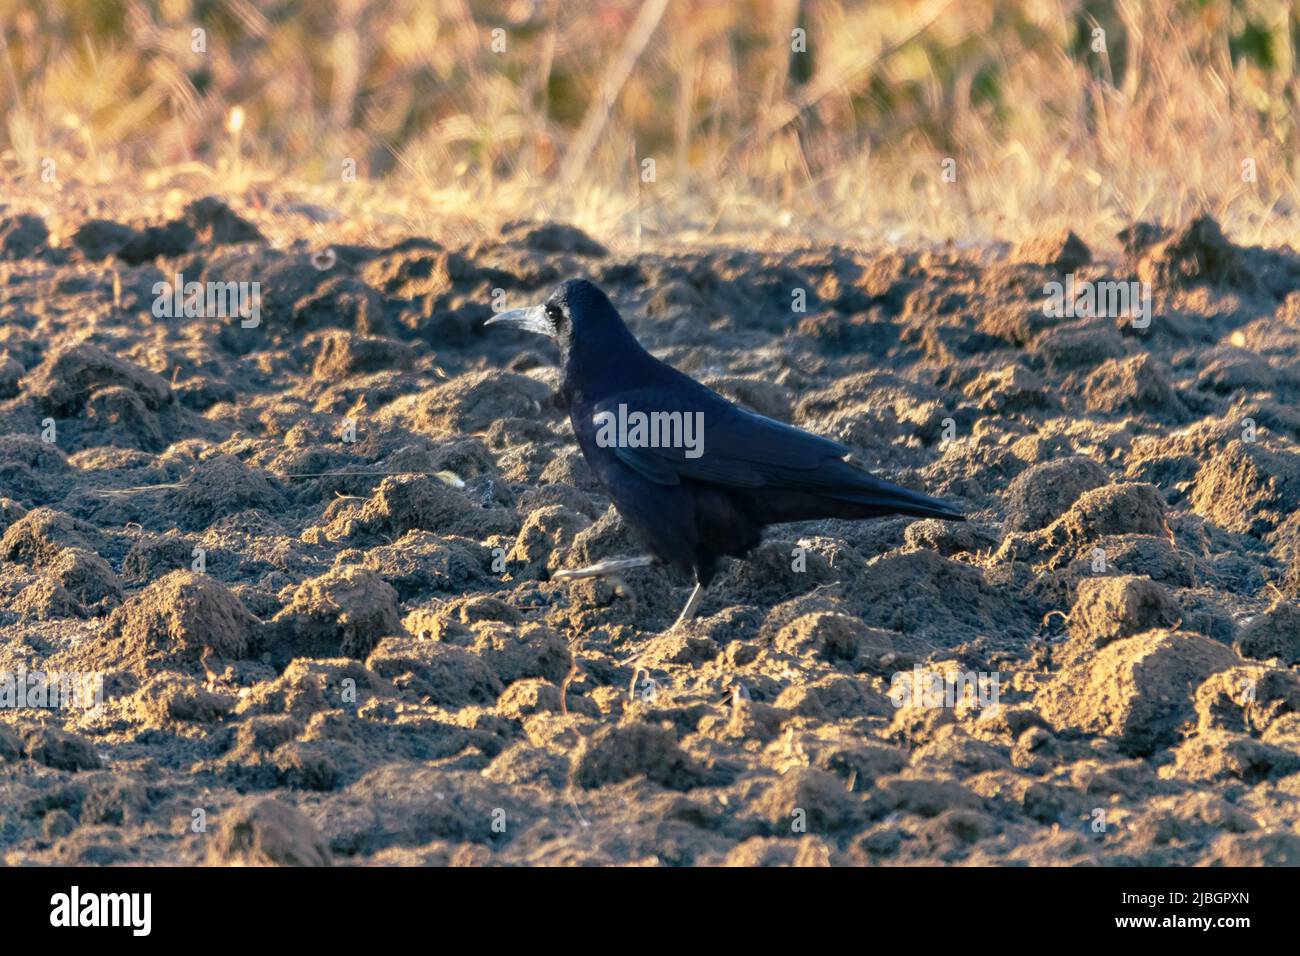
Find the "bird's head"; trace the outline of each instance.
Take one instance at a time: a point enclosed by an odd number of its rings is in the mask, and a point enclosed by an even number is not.
[[[498,314],[487,320],[483,326],[500,326],[516,328],[550,337],[566,353],[576,342],[599,340],[612,333],[627,333],[618,313],[603,292],[591,282],[581,279],[570,279],[559,285],[543,303]]]
[[[634,380],[656,361],[638,343],[604,293],[593,283],[580,279],[570,279],[558,286],[543,304],[498,314],[483,325],[512,327],[547,336],[558,346],[563,377],[560,391],[564,394],[582,393],[590,397],[608,394]]]

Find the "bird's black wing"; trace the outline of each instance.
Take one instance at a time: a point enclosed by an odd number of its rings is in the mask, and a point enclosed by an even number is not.
[[[842,459],[851,451],[843,444],[740,408],[700,384],[687,379],[683,382],[622,392],[593,406],[593,419],[606,412],[617,421],[621,404],[627,412],[701,414],[704,436],[698,457],[692,457],[690,448],[610,445],[619,460],[652,482],[673,486],[685,478],[738,489],[777,488],[803,490],[845,501],[947,517],[960,516],[960,511],[948,503],[877,478]]]
[[[676,414],[694,416],[686,431],[698,444],[696,450],[681,445],[666,447],[631,447],[620,443],[610,446],[619,459],[645,477],[660,484],[677,484],[682,477],[740,488],[755,488],[775,482],[809,480],[825,461],[841,459],[850,450],[839,443],[740,408],[695,382],[689,391],[670,386],[645,388],[619,394],[593,406],[593,420],[606,413],[617,421],[621,405],[629,415],[640,411],[653,423],[655,414]],[[696,426],[702,424],[702,443]]]

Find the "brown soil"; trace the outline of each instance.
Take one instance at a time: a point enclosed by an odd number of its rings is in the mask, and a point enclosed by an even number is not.
[[[470,245],[421,238],[316,248],[304,240],[273,249],[265,226],[215,200],[196,200],[167,222],[84,217],[54,229],[38,216],[0,215],[0,670],[100,673],[105,701],[99,710],[0,707],[0,850],[6,863],[427,864],[1300,863],[1300,350],[1300,256],[1234,244],[1213,221],[1129,228],[1105,255],[1106,237],[1055,235],[1006,247],[867,252],[830,246],[780,252],[687,247],[622,256],[567,225],[524,222]],[[522,305],[573,274],[602,284],[649,349],[740,403],[845,442],[878,473],[964,504],[971,522],[829,521],[773,529],[749,562],[726,565],[690,627],[668,632],[690,584],[655,566],[612,580],[552,582],[554,571],[640,551],[574,447],[545,342],[481,330],[498,290]],[[1151,281],[1153,321],[1044,315],[1044,285],[1070,270],[1081,280]],[[196,281],[260,281],[263,320],[154,317],[154,285],[179,273]],[[997,676],[1000,699],[927,700],[929,674]],[[805,291],[807,312],[791,312],[793,290]]]

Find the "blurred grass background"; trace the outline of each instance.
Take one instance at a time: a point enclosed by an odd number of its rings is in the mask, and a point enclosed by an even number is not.
[[[735,0],[47,0],[0,0],[0,182],[16,197],[92,184],[126,193],[186,177],[208,190],[239,195],[293,181],[335,201],[362,205],[401,195],[407,220],[454,211],[484,219],[555,215],[609,236],[717,235],[739,229],[846,239],[1016,237],[1068,224],[1091,241],[1139,218],[1175,221],[1209,210],[1241,241],[1275,241],[1293,236],[1300,206],[1300,6],[1286,0]],[[56,159],[57,183],[42,177],[43,161]]]

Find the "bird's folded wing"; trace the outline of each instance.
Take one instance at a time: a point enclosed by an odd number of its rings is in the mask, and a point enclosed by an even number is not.
[[[835,483],[825,472],[827,463],[839,462],[850,450],[836,441],[810,434],[795,427],[736,407],[714,393],[700,386],[684,395],[680,389],[643,389],[619,395],[595,406],[594,417],[599,421],[618,422],[622,404],[624,419],[639,411],[654,423],[654,413],[681,413],[681,428],[671,434],[690,441],[658,442],[659,447],[617,440],[609,446],[621,461],[651,481],[671,485],[685,478],[742,488],[755,488],[769,485],[817,487]],[[647,429],[646,438],[663,438],[662,430],[657,436],[653,427]]]

